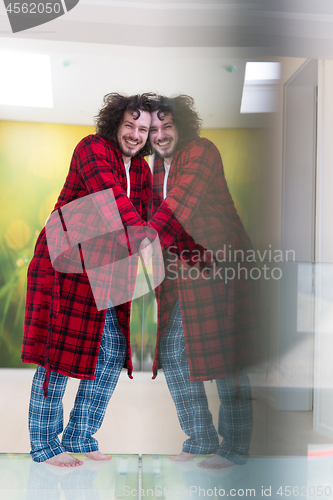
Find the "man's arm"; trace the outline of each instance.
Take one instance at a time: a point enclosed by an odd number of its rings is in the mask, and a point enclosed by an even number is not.
[[[219,156],[218,149],[209,141],[198,138],[190,147],[186,154],[186,160],[184,164],[181,168],[181,174],[177,179],[177,183],[172,189],[150,221],[148,225],[157,231],[163,248],[169,247],[183,230],[186,223],[188,223],[195,213],[214,178]]]

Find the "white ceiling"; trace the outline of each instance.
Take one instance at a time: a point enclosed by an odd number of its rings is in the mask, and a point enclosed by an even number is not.
[[[54,108],[50,109],[0,106],[0,119],[91,125],[106,93],[116,91],[128,94],[154,91],[168,95],[184,93],[192,96],[206,128],[231,127],[251,127],[264,125],[267,117],[263,115],[240,115],[240,106],[246,61],[264,60],[273,61],[278,57],[333,58],[333,0],[191,0],[147,1],[80,0],[79,4],[63,16],[39,27],[12,34],[3,2],[0,2],[0,49],[50,54],[51,58],[54,100]],[[228,73],[225,68],[233,64],[236,68],[235,73]],[[70,64],[63,67],[64,60]]]

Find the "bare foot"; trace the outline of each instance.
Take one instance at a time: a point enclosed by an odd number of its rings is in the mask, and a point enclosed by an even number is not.
[[[218,469],[230,467],[236,465],[235,463],[230,461],[227,459],[220,456],[216,454],[214,454],[201,462],[197,463],[197,466],[202,468],[211,469]]]
[[[46,463],[54,466],[67,467],[74,467],[83,465],[83,461],[81,461],[72,456],[67,453],[64,452],[54,456],[49,459],[46,460],[42,463]]]
[[[195,458],[197,455],[185,452],[182,452],[178,455],[169,457],[169,460],[174,461],[186,462]]]
[[[111,460],[112,458],[112,456],[103,454],[98,450],[97,451],[85,453],[83,453],[86,457],[90,459],[99,461],[100,460]]]

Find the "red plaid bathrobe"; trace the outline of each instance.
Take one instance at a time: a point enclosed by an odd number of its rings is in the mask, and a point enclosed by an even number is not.
[[[235,374],[253,362],[256,352],[257,324],[256,303],[252,279],[239,279],[229,280],[225,283],[225,270],[232,267],[237,271],[237,262],[228,262],[229,250],[247,250],[252,249],[251,242],[237,213],[227,185],[219,152],[208,139],[199,138],[183,146],[174,156],[167,184],[167,198],[163,201],[164,166],[161,157],[155,160],[153,175],[153,199],[151,219],[148,225],[158,232],[164,253],[166,278],[156,290],[158,306],[158,324],[157,341],[153,371],[155,377],[160,366],[159,355],[159,340],[166,330],[171,313],[178,298],[181,306],[184,334],[191,377],[190,381],[201,381],[219,378],[231,373]],[[250,270],[252,264],[245,262],[240,264]]]
[[[45,227],[38,237],[33,258],[28,268],[28,282],[22,356],[22,362],[39,364],[46,367],[48,373],[52,371],[80,379],[93,379],[107,310],[98,311],[89,283],[86,272],[79,274],[66,274],[55,271],[52,266],[47,245]],[[75,148],[68,175],[55,207],[55,210],[79,198],[111,188],[124,226],[146,226],[147,211],[151,192],[151,172],[145,160],[139,157],[132,158],[130,172],[130,199],[126,197],[127,185],[126,174],[121,152],[117,146],[108,142],[97,135],[90,135],[83,139]],[[126,364],[130,377],[132,372],[129,326],[130,318],[130,302],[115,307],[120,327],[126,338],[128,346]],[[103,215],[105,220],[109,219],[111,231],[113,222],[107,210]],[[47,380],[43,392],[47,395]]]

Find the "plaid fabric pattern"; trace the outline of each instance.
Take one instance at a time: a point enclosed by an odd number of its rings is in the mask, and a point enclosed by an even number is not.
[[[79,274],[66,274],[55,271],[51,265],[44,228],[38,237],[33,258],[28,269],[27,295],[22,354],[22,362],[34,363],[44,366],[47,370],[82,379],[93,379],[105,320],[106,310],[98,311],[94,299],[86,272]],[[132,158],[130,173],[131,190],[129,199],[126,194],[127,183],[125,170],[120,149],[96,135],[90,135],[83,139],[75,148],[68,175],[55,207],[55,210],[78,198],[107,189],[112,189],[122,221],[125,226],[147,226],[143,219],[147,217],[151,186],[151,174],[148,164],[140,157]],[[130,302],[115,307],[120,327],[127,340],[127,352],[125,364],[131,376],[132,370],[129,333],[130,311]],[[107,206],[101,202],[101,214],[112,230],[113,221]]]
[[[160,352],[162,367],[165,375],[169,390],[175,404],[179,421],[182,429],[189,439],[184,442],[183,447],[184,452],[196,454],[207,454],[214,453],[219,445],[218,435],[213,425],[212,416],[208,408],[208,404],[205,391],[203,386],[203,382],[189,382],[189,373],[186,350],[182,328],[182,324],[179,301],[171,316],[168,328],[161,340]]]
[[[249,380],[245,370],[239,373],[236,380],[234,376],[230,375],[216,380],[217,388],[220,400],[218,432],[223,439],[220,446],[217,433],[213,425],[211,412],[210,412],[203,382],[189,382],[190,375],[183,332],[180,305],[178,301],[174,309],[166,332],[161,340],[160,351],[162,366],[171,395],[175,404],[179,421],[182,429],[189,438],[183,444],[183,452],[195,454],[210,454],[214,453],[238,464],[245,463],[249,449],[252,431],[252,413],[251,390]],[[236,388],[237,383],[240,389],[240,397],[237,399]]]
[[[221,157],[216,147],[207,139],[200,138],[186,144],[175,154],[168,179],[168,197],[163,201],[163,187],[164,173],[163,160],[157,156],[154,166],[152,214],[148,225],[158,232],[165,255],[165,279],[156,290],[158,306],[158,331],[153,372],[155,377],[160,366],[159,343],[169,324],[170,316],[179,296],[182,312],[184,333],[191,381],[201,381],[215,379],[236,373],[256,362],[258,350],[257,282],[246,278],[244,270],[239,278],[225,282],[224,275],[226,267],[236,266],[236,262],[228,262],[228,250],[251,250],[252,244],[237,213],[225,179]],[[246,268],[249,274],[252,264],[240,262]]]
[[[101,426],[110,399],[117,383],[126,355],[126,340],[118,324],[117,317],[113,308],[109,308],[107,312],[95,374],[95,380],[82,380],[79,385],[73,409],[70,414],[69,421],[63,433],[61,443],[59,437],[63,429],[63,408],[62,401],[68,380],[66,376],[57,373],[51,372],[49,384],[49,397],[44,399],[42,387],[45,375],[45,368],[38,366],[33,380],[29,410],[29,425],[32,459],[37,462],[42,462],[65,451],[75,453],[84,453],[98,450],[98,442],[93,436]]]

